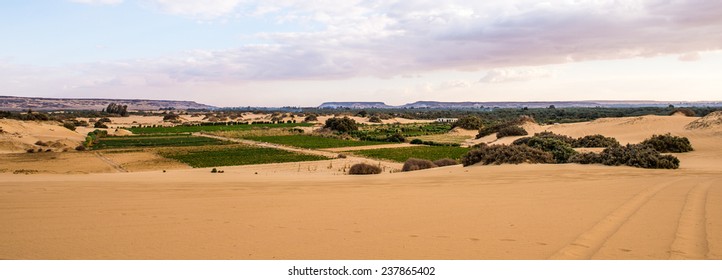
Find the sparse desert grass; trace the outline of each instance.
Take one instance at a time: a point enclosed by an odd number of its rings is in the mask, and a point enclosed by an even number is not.
[[[274,163],[325,160],[328,158],[320,156],[300,154],[287,151],[269,148],[254,147],[245,145],[224,145],[220,146],[196,147],[183,149],[175,148],[168,148],[160,150],[159,154],[164,157],[177,160],[187,164],[194,168],[243,165]]]
[[[373,165],[365,163],[359,163],[351,166],[349,170],[349,174],[354,175],[362,175],[379,174],[382,172],[382,168],[376,165]]]
[[[422,146],[418,147],[388,148],[381,149],[363,150],[352,152],[355,154],[373,158],[386,159],[399,162],[404,162],[411,158],[430,160],[437,160],[445,158],[458,159],[469,150],[468,148],[445,146]]]
[[[228,142],[211,138],[186,135],[163,135],[161,136],[121,136],[101,138],[97,144],[93,145],[93,149],[131,148],[144,147],[172,147],[193,146],[216,145],[228,144]]]
[[[360,146],[387,144],[382,142],[368,141],[363,141],[347,140],[335,138],[317,136],[307,135],[287,135],[285,136],[248,136],[243,138],[256,141],[272,143],[303,148],[316,149]]]
[[[300,126],[311,126],[314,124],[302,123],[279,123],[275,124],[245,124],[223,125],[205,125],[201,126],[197,125],[192,126],[178,125],[180,126],[157,127],[133,127],[127,129],[136,134],[145,134],[168,133],[181,133],[204,132],[224,131],[245,130],[259,129],[280,128],[290,128]]]

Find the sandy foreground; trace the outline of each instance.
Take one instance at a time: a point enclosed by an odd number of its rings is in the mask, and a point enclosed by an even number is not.
[[[226,167],[224,174],[210,174],[207,169],[171,169],[167,171],[120,172],[85,174],[0,174],[0,259],[671,259],[722,259],[722,129],[687,130],[683,126],[698,118],[645,116],[639,118],[605,119],[584,123],[537,127],[576,137],[596,133],[616,137],[623,142],[638,142],[656,133],[668,132],[689,137],[696,151],[677,155],[682,162],[679,170],[657,170],[572,164],[554,165],[455,166],[405,173],[387,173],[371,176],[349,176],[331,172],[311,172],[311,166],[336,170],[343,160],[256,166]]]

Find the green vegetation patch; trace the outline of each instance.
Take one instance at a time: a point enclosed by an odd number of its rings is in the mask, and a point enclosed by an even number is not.
[[[93,149],[133,148],[144,147],[171,147],[194,146],[217,145],[227,144],[230,142],[211,138],[187,135],[162,135],[146,137],[148,136],[121,136],[101,138],[97,144],[93,145]]]
[[[282,150],[269,148],[255,147],[243,145],[224,145],[226,146],[207,147],[203,147],[188,149],[169,149],[160,151],[160,155],[165,157],[177,160],[187,164],[195,168],[222,166],[251,165],[258,164],[277,163],[324,160],[329,159],[321,156],[300,154]]]
[[[242,138],[256,141],[272,143],[303,148],[316,149],[360,146],[363,146],[385,144],[387,144],[382,142],[368,141],[363,141],[347,140],[335,138],[317,136],[307,135],[289,135],[285,136],[247,136]]]
[[[446,146],[422,146],[418,147],[389,148],[368,150],[355,151],[352,153],[374,158],[393,160],[399,162],[404,162],[411,158],[423,159],[432,161],[447,158],[456,159],[460,159],[462,155],[468,152],[469,148]]]
[[[185,125],[162,127],[132,127],[127,129],[135,134],[146,134],[169,133],[184,133],[203,132],[228,131],[262,129],[277,128],[289,128],[301,126],[311,126],[314,124],[302,123],[277,123],[273,124],[232,124],[228,125],[224,124],[220,125]]]

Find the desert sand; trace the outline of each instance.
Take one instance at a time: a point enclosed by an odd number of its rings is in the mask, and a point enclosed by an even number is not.
[[[685,129],[686,125],[700,118],[643,116],[632,118],[602,119],[591,122],[545,126],[527,124],[530,133],[548,130],[576,137],[597,133],[636,143],[654,134],[669,133],[688,137],[696,151],[678,155],[682,166],[676,170],[659,170],[574,164],[550,165],[453,166],[405,173],[386,173],[368,176],[339,175],[338,168],[349,158],[316,162],[226,167],[223,174],[210,174],[206,168],[122,172],[108,168],[107,173],[81,174],[26,174],[0,173],[0,259],[722,259],[722,127],[714,126],[703,129]],[[511,137],[491,141],[506,143],[516,139]]]

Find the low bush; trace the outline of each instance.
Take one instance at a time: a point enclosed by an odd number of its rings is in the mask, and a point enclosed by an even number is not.
[[[613,166],[618,166],[623,165],[642,168],[659,169],[677,169],[680,162],[678,158],[670,155],[663,155],[650,146],[643,144],[635,144],[637,145],[616,146],[605,149],[601,154],[585,153],[576,155],[570,158],[570,162],[585,164],[601,164]]]
[[[399,142],[397,143],[405,142],[405,137],[399,133],[396,133],[386,137],[385,141],[388,142]]]
[[[404,164],[402,168],[402,171],[412,171],[426,169],[433,168],[437,167],[434,163],[428,160],[422,159],[413,158],[409,158]]]
[[[86,147],[82,145],[80,145],[76,147],[75,150],[78,151],[85,151],[86,149]]]
[[[528,143],[532,138],[533,137],[524,137],[517,139],[512,142],[512,145],[527,145]]]
[[[551,153],[557,163],[567,163],[570,157],[577,153],[570,144],[561,140],[556,138],[533,137],[526,143],[530,147],[535,148]]]
[[[579,148],[596,148],[620,146],[620,144],[615,138],[609,137],[604,136],[599,134],[589,135],[577,139],[574,143],[574,147]]]
[[[423,144],[423,141],[422,140],[417,138],[418,139],[414,139],[410,141],[410,144]]]
[[[382,119],[377,116],[374,115],[374,116],[369,117],[369,120],[367,121],[374,123],[381,123],[383,122]]]
[[[76,126],[73,122],[67,121],[65,122],[63,122],[63,127],[64,127],[72,131],[74,131],[76,130]]]
[[[528,135],[528,132],[523,128],[519,126],[507,126],[507,127],[500,128],[496,135],[497,138],[501,138],[509,136],[521,136]]]
[[[355,120],[351,119],[347,117],[339,118],[334,117],[326,120],[324,128],[327,128],[336,131],[341,132],[345,132],[354,131],[358,130],[358,126]]]
[[[641,144],[650,146],[657,151],[663,153],[679,153],[693,151],[691,144],[688,138],[684,137],[673,136],[669,133],[664,135],[654,135],[650,138],[643,141]]]
[[[457,127],[470,130],[478,130],[482,126],[482,122],[480,118],[478,116],[468,115],[460,118],[455,122],[452,124],[452,128]]]
[[[48,143],[44,142],[40,140],[39,140],[35,142],[35,145],[42,146],[48,146]]]
[[[318,121],[318,120],[317,116],[313,114],[311,114],[307,115],[304,119],[304,122],[307,122]]]
[[[359,163],[351,166],[348,172],[349,174],[354,175],[362,175],[379,174],[382,172],[382,168],[378,166],[364,163]]]
[[[439,167],[455,165],[459,164],[456,160],[447,158],[443,158],[445,159],[441,159],[433,161],[433,164]]]
[[[508,163],[512,164],[529,163],[555,163],[554,157],[551,153],[524,145],[513,145],[509,146],[505,145],[481,145],[470,151],[462,157],[461,161],[464,166],[472,165],[477,163],[481,163],[485,165],[496,164],[498,165]]]
[[[568,162],[572,163],[587,164],[601,164],[601,155],[596,153],[591,152],[587,152],[585,153],[579,153],[574,155],[569,158]]]
[[[94,123],[94,128],[108,128],[108,127],[104,122],[98,121]]]

